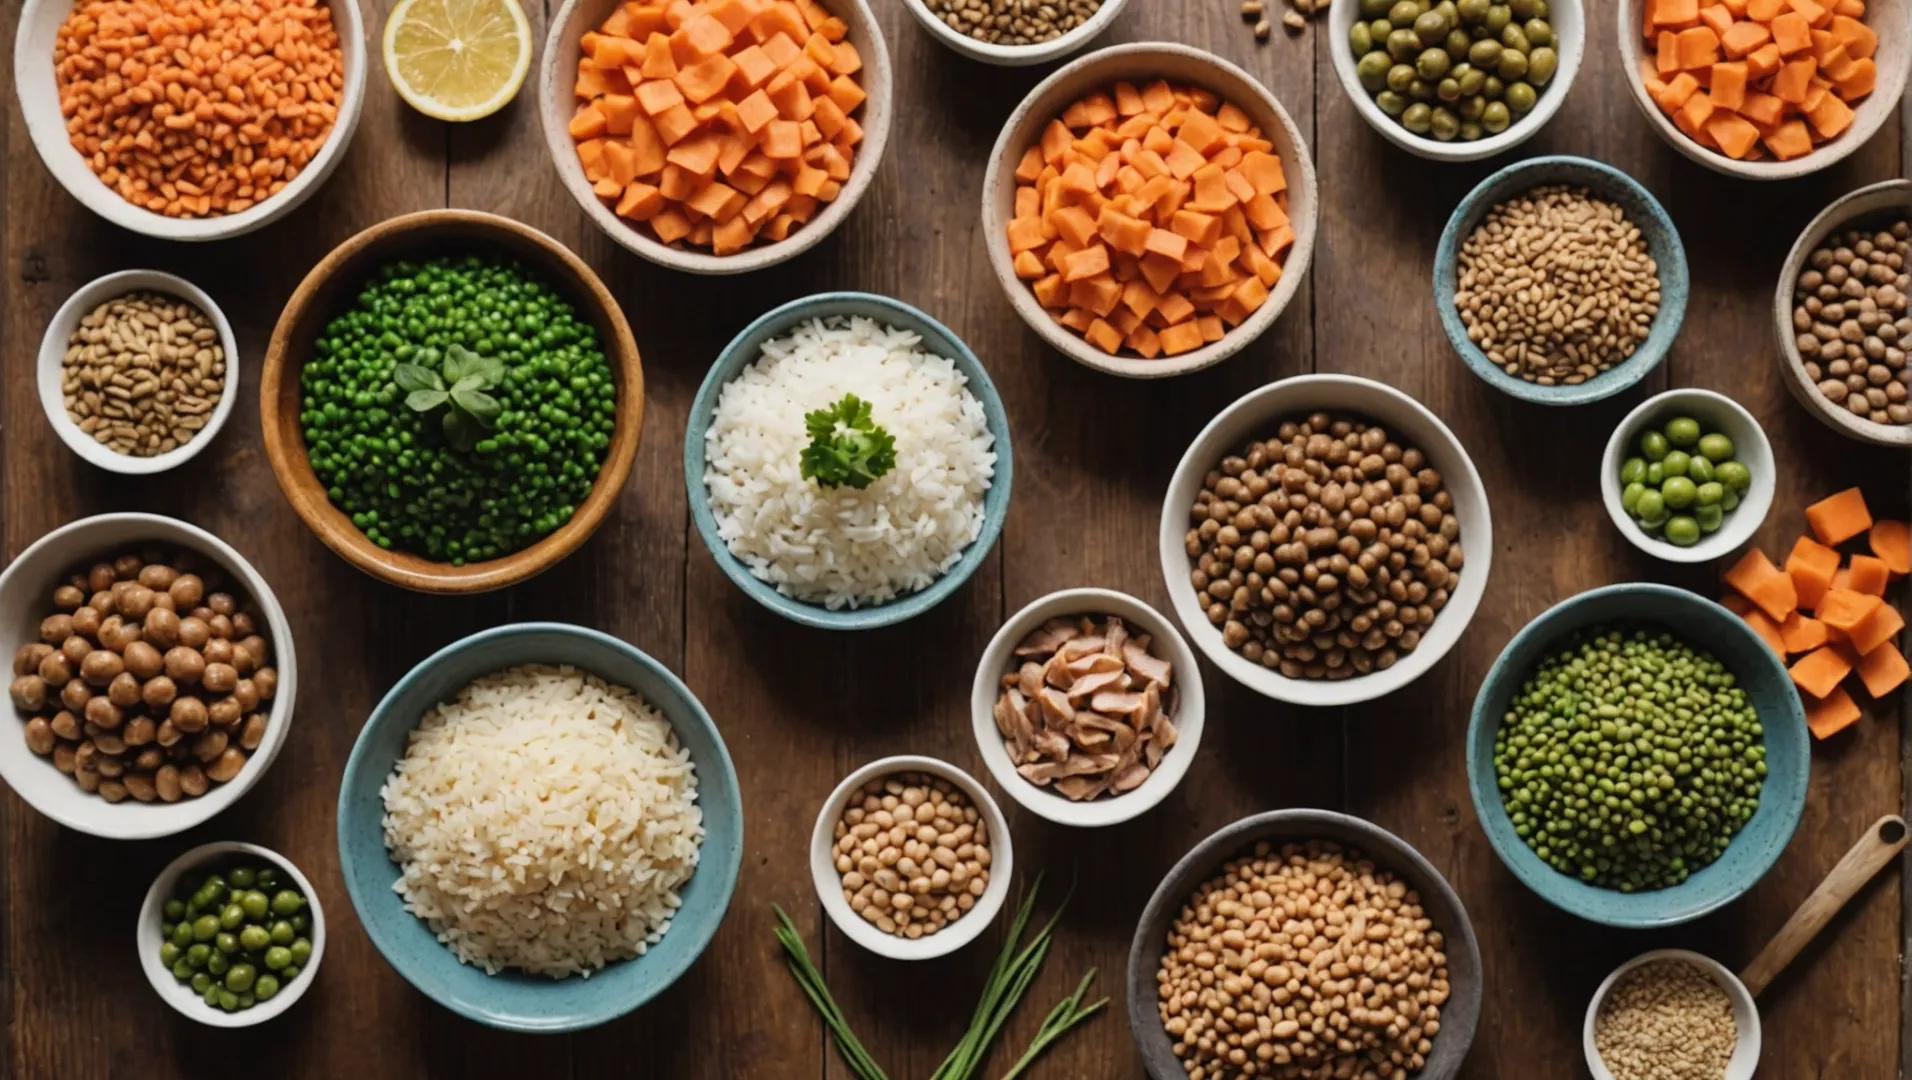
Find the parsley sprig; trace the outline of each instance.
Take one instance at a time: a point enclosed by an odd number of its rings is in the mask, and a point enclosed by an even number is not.
[[[804,423],[812,441],[800,454],[801,477],[814,480],[822,487],[847,486],[862,490],[893,468],[896,462],[894,438],[874,422],[870,403],[852,394],[847,394],[832,407],[807,413]]]

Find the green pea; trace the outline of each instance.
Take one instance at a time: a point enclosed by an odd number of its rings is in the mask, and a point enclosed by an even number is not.
[[[1415,63],[1416,70],[1420,77],[1432,81],[1436,81],[1445,76],[1451,65],[1451,59],[1445,51],[1440,49],[1427,49],[1420,54]]]
[[[1357,76],[1363,87],[1370,93],[1376,93],[1385,87],[1389,71],[1392,65],[1388,56],[1381,52],[1370,52],[1360,57],[1356,65]]]
[[[1383,113],[1391,117],[1400,117],[1408,107],[1409,103],[1402,95],[1391,90],[1385,90],[1376,96],[1376,104]]]
[[[231,965],[231,961],[226,954],[215,951],[210,954],[205,968],[213,977],[218,978],[226,974]]]
[[[269,912],[269,899],[264,892],[255,889],[247,891],[241,899],[240,904],[246,917],[251,920],[262,920],[266,918]]]
[[[1723,499],[1725,492],[1724,486],[1717,482],[1711,481],[1697,485],[1695,500],[1698,506],[1711,506],[1719,504]]]
[[[215,985],[209,985],[204,992],[203,999],[210,1007],[218,1008],[222,988]]]
[[[288,965],[278,974],[282,982],[289,982],[298,975],[301,969],[296,965]]]
[[[1459,20],[1462,24],[1473,25],[1481,23],[1486,19],[1492,0],[1459,0],[1456,6]]]
[[[309,915],[303,911],[292,916],[289,920],[294,931],[301,935],[308,933],[311,925]]]
[[[1395,62],[1410,62],[1418,56],[1421,50],[1420,41],[1411,29],[1396,29],[1389,34],[1384,45],[1388,54]]]
[[[1430,10],[1417,16],[1413,24],[1413,29],[1422,46],[1431,46],[1445,37],[1450,27],[1447,19],[1437,11]]]
[[[1647,463],[1642,457],[1629,457],[1623,464],[1619,474],[1622,484],[1630,484],[1640,482],[1645,478]]]
[[[1661,461],[1663,474],[1668,478],[1685,476],[1689,467],[1691,459],[1686,451],[1675,449],[1669,451]]]
[[[1543,18],[1533,18],[1526,21],[1522,26],[1523,32],[1531,44],[1535,47],[1551,47],[1555,44],[1552,26]]]
[[[200,916],[192,925],[192,939],[201,942],[210,942],[220,931],[220,919],[216,916],[208,914]]]
[[[1483,137],[1484,131],[1479,121],[1463,119],[1460,126],[1460,140],[1465,141],[1476,141]]]
[[[309,962],[312,952],[312,946],[309,940],[305,938],[298,938],[289,946],[292,962],[302,967]]]
[[[1491,69],[1497,66],[1503,49],[1499,42],[1492,39],[1480,39],[1471,44],[1467,60],[1472,64],[1483,69]]]
[[[1740,499],[1738,494],[1729,487],[1726,487],[1723,497],[1719,505],[1723,511],[1729,512],[1735,509],[1739,503]]]
[[[190,981],[190,985],[193,990],[203,996],[206,991],[212,984],[212,979],[210,975],[202,970],[193,974]]]
[[[1421,8],[1410,0],[1399,0],[1389,8],[1388,19],[1395,28],[1407,28],[1413,26],[1421,13]]]
[[[1682,475],[1667,477],[1660,490],[1667,506],[1676,510],[1683,510],[1692,505],[1696,499],[1697,487],[1689,478]]]
[[[223,983],[227,990],[238,992],[250,990],[258,973],[252,964],[243,962],[239,962],[232,965],[224,977]]]
[[[257,1000],[256,996],[250,991],[242,992],[238,995],[239,1006],[240,1010],[251,1008],[256,1004]]]
[[[1504,94],[1506,87],[1504,80],[1497,74],[1488,74],[1484,81],[1482,89],[1482,95],[1491,101],[1500,99]]]
[[[178,958],[171,967],[171,972],[179,982],[189,982],[193,973],[193,968],[182,958]]]
[[[1644,481],[1648,486],[1656,488],[1663,483],[1666,475],[1663,464],[1660,460],[1648,464]]]
[[[1428,80],[1422,79],[1417,75],[1410,83],[1407,94],[1410,99],[1425,103],[1432,103],[1436,98],[1436,84]]]
[[[1512,16],[1524,20],[1540,16],[1540,10],[1534,0],[1508,0],[1508,7]]]
[[[273,895],[271,901],[271,909],[273,913],[282,916],[290,916],[303,908],[305,903],[304,898],[296,892],[291,890],[281,890]]]
[[[1556,50],[1551,47],[1535,47],[1529,53],[1527,59],[1528,63],[1526,77],[1528,81],[1536,87],[1545,86],[1557,72],[1559,59]]]
[[[239,951],[239,941],[237,935],[230,932],[222,931],[215,937],[214,946],[219,952],[230,955]]]
[[[1374,51],[1374,40],[1369,22],[1356,21],[1351,25],[1349,33],[1349,43],[1353,54],[1365,60],[1367,55]]]
[[[184,947],[191,944],[196,938],[194,922],[181,922],[176,924],[170,937],[171,942],[177,946]]]
[[[1441,46],[1453,62],[1457,64],[1466,60],[1473,39],[1466,30],[1454,29],[1443,39]]]
[[[1716,463],[1714,473],[1715,479],[1735,494],[1744,495],[1751,486],[1751,473],[1744,464],[1730,458],[1725,460],[1714,459]]]
[[[270,941],[269,933],[265,927],[257,925],[248,925],[240,932],[239,942],[242,948],[248,952],[256,952],[267,947]]]
[[[1369,23],[1369,29],[1370,37],[1373,43],[1372,48],[1385,48],[1386,42],[1394,28],[1389,20],[1381,18]]]
[[[280,981],[271,974],[259,974],[254,982],[253,993],[258,1001],[266,1001],[276,996],[280,989]]]
[[[228,883],[233,889],[244,890],[253,888],[256,881],[256,872],[253,868],[241,866],[232,870],[228,876]]]
[[[1649,529],[1657,529],[1666,521],[1668,512],[1666,501],[1662,492],[1649,489],[1640,495],[1636,501],[1634,512],[1642,525]]]
[[[1683,514],[1671,516],[1666,522],[1663,531],[1666,539],[1677,546],[1690,546],[1700,539],[1701,529],[1694,517]]]
[[[1460,99],[1460,88],[1458,80],[1450,76],[1441,80],[1436,87],[1436,96],[1443,102],[1452,103]]]
[[[233,1012],[239,1010],[240,1000],[238,994],[230,989],[217,989],[218,1007],[227,1012]]]
[[[1478,123],[1482,116],[1488,103],[1482,98],[1477,96],[1464,99],[1454,106],[1454,111],[1463,123]]]
[[[167,941],[160,946],[159,952],[160,962],[169,968],[177,961],[182,958],[183,951],[171,942]]]
[[[1482,110],[1481,120],[1486,131],[1496,134],[1506,130],[1511,124],[1512,117],[1506,103],[1498,102],[1487,102]]]
[[[1483,24],[1486,33],[1490,35],[1497,35],[1512,19],[1511,9],[1505,4],[1492,4]]]
[[[1430,118],[1431,135],[1439,141],[1451,141],[1459,134],[1459,120],[1455,113],[1444,107],[1436,107]]]
[[[243,924],[247,914],[239,903],[235,902],[227,905],[222,911],[219,917],[220,924],[223,929],[232,930]]]
[[[1699,505],[1693,509],[1693,516],[1698,523],[1702,532],[1708,534],[1718,531],[1723,523],[1724,512],[1719,504]]]
[[[1724,434],[1715,432],[1706,434],[1699,441],[1699,452],[1717,464],[1722,463],[1733,457],[1735,448],[1731,439]]]
[[[1507,48],[1502,53],[1495,72],[1505,81],[1511,82],[1521,79],[1527,75],[1529,65],[1527,56],[1522,52]]]
[[[1512,114],[1523,115],[1533,109],[1537,102],[1537,95],[1533,86],[1526,82],[1519,82],[1506,87],[1505,102]],[[1531,79],[1533,61],[1530,57],[1530,69],[1529,76]]]
[[[1469,69],[1457,75],[1460,84],[1462,95],[1467,96],[1480,96],[1486,77],[1486,73],[1470,65],[1461,65]]]
[[[264,966],[269,970],[275,971],[285,968],[291,961],[290,950],[284,946],[275,945],[266,950],[263,959]]]
[[[1658,431],[1649,430],[1640,437],[1640,448],[1642,456],[1649,462],[1658,462],[1666,457],[1670,449],[1670,445],[1664,434]]]
[[[1648,490],[1642,482],[1634,481],[1626,484],[1621,495],[1621,501],[1623,509],[1630,514],[1635,513],[1640,497]]]
[[[1688,463],[1686,475],[1697,483],[1702,484],[1713,481],[1715,477],[1715,466],[1711,461],[1703,456],[1693,456]]]
[[[294,928],[289,921],[281,919],[274,922],[269,928],[269,937],[272,943],[282,945],[289,945],[297,936]]]
[[[1506,51],[1514,51],[1524,55],[1530,51],[1533,46],[1520,26],[1510,24],[1502,29],[1497,38]]]
[[[1672,446],[1684,449],[1693,447],[1700,439],[1702,432],[1699,421],[1687,416],[1680,416],[1669,421],[1664,428],[1664,434]]]
[[[175,923],[186,916],[186,905],[182,900],[172,899],[165,902],[163,909],[163,916],[166,921]]]
[[[206,966],[212,954],[212,949],[210,945],[203,943],[195,943],[186,950],[185,954],[188,961],[194,968],[201,968]]]
[[[1431,107],[1423,102],[1414,102],[1401,114],[1400,121],[1403,127],[1416,134],[1426,134],[1431,127],[1433,113]]]

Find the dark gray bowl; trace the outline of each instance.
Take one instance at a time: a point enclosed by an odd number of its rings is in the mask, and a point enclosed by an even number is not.
[[[1296,809],[1267,812],[1242,819],[1205,838],[1171,869],[1152,896],[1138,924],[1129,955],[1127,993],[1131,1031],[1150,1076],[1158,1080],[1184,1080],[1186,1073],[1158,1016],[1156,978],[1169,924],[1194,891],[1223,865],[1259,841],[1296,842],[1325,839],[1356,848],[1418,892],[1424,909],[1445,939],[1451,997],[1441,1010],[1441,1029],[1416,1080],[1449,1080],[1457,1076],[1475,1035],[1483,996],[1482,964],[1475,934],[1462,902],[1442,875],[1413,846],[1366,820],[1327,810]]]

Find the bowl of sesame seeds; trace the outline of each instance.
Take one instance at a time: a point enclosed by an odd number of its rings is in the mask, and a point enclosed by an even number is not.
[[[1074,53],[1109,27],[1128,0],[904,0],[903,6],[941,43],[965,56],[991,65],[1016,67],[1040,64]]]

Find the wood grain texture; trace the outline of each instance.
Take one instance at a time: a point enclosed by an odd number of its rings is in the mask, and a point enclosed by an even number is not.
[[[1686,241],[1695,286],[1682,339],[1647,384],[1612,401],[1569,411],[1521,406],[1475,380],[1445,345],[1430,299],[1430,258],[1449,211],[1496,163],[1438,167],[1393,150],[1344,100],[1321,28],[1258,46],[1230,0],[1132,3],[1101,42],[1180,40],[1240,63],[1277,94],[1311,145],[1320,174],[1322,217],[1312,273],[1275,327],[1239,355],[1208,371],[1156,385],[1111,379],[1066,361],[1018,319],[989,271],[977,220],[984,162],[1004,117],[1047,71],[986,68],[942,48],[895,0],[875,4],[898,74],[893,142],[872,188],[841,229],[794,262],[732,280],[673,275],[632,256],[588,223],[550,169],[530,94],[476,125],[446,126],[412,114],[374,71],[362,126],[337,175],[287,222],[214,248],[155,244],[106,227],[58,189],[30,151],[11,96],[0,129],[5,278],[0,284],[0,556],[77,516],[126,507],[177,514],[229,539],[274,583],[310,677],[287,746],[268,778],[230,813],[182,838],[122,846],[66,833],[0,794],[0,1004],[7,1040],[0,1076],[201,1078],[242,1056],[256,1072],[291,1078],[455,1076],[827,1080],[848,1076],[773,947],[769,904],[791,911],[863,1039],[896,1080],[925,1078],[960,1034],[999,936],[920,966],[877,960],[827,928],[810,883],[804,846],[821,799],[850,768],[891,752],[933,753],[981,775],[965,709],[972,664],[1004,615],[1055,588],[1101,584],[1168,607],[1153,540],[1164,487],[1185,444],[1222,406],[1270,380],[1318,369],[1381,378],[1434,407],[1465,442],[1489,487],[1500,542],[1488,595],[1465,639],[1413,689],[1353,710],[1305,711],[1256,698],[1209,670],[1210,722],[1200,758],[1176,792],[1143,819],[1092,833],[1045,824],[1006,801],[1021,866],[1047,869],[1050,904],[1074,881],[1075,899],[1048,962],[985,1075],[999,1077],[1048,1009],[1092,965],[1100,992],[1119,994],[1132,926],[1160,875],[1199,838],[1244,814],[1276,807],[1346,808],[1406,837],[1451,879],[1471,911],[1487,966],[1486,1016],[1465,1074],[1472,1080],[1584,1077],[1577,1034],[1587,995],[1614,965],[1647,947],[1684,944],[1738,967],[1750,959],[1872,820],[1907,803],[1899,712],[1884,708],[1815,754],[1806,818],[1780,865],[1742,903],[1686,929],[1629,935],[1572,921],[1522,889],[1488,850],[1467,797],[1461,746],[1475,686],[1514,631],[1553,602],[1611,580],[1662,580],[1713,594],[1715,570],[1653,563],[1617,536],[1592,492],[1608,429],[1642,396],[1675,384],[1729,392],[1765,423],[1785,472],[1760,546],[1779,554],[1802,527],[1805,503],[1859,482],[1882,513],[1907,513],[1907,458],[1839,439],[1794,404],[1777,381],[1766,305],[1779,264],[1799,227],[1838,193],[1912,168],[1902,121],[1828,174],[1784,185],[1733,184],[1661,144],[1632,105],[1604,19],[1595,19],[1584,71],[1559,117],[1517,154],[1576,153],[1604,159],[1641,180],[1668,206]],[[721,725],[744,785],[747,851],[731,918],[681,984],[632,1018],[561,1038],[501,1035],[440,1010],[387,967],[350,916],[331,833],[337,781],[363,718],[395,679],[435,648],[486,625],[547,617],[618,633],[683,675]],[[621,500],[582,549],[535,581],[481,597],[423,597],[380,586],[331,554],[301,525],[270,478],[254,403],[264,342],[294,285],[335,243],[394,214],[441,205],[495,211],[548,232],[592,264],[624,308],[645,359],[647,427]],[[711,359],[757,312],[832,287],[884,292],[924,309],[962,335],[991,370],[1016,432],[1017,496],[995,557],[943,606],[910,624],[852,637],[793,627],[733,589],[688,528],[680,449],[689,404]],[[63,450],[33,393],[32,358],[47,319],[71,291],[100,273],[137,264],[172,270],[208,288],[234,320],[246,407],[188,470],[142,483],[94,471]],[[210,838],[252,839],[290,855],[315,881],[333,929],[326,962],[306,1001],[266,1029],[212,1036],[153,1002],[130,952],[130,926],[147,879],[181,849]],[[1766,1076],[1874,1080],[1899,1071],[1912,992],[1899,961],[1911,898],[1896,871],[1869,884],[1765,994]],[[1119,1001],[1036,1068],[1034,1077],[1140,1080]],[[393,0],[366,0],[367,30],[376,35]],[[557,0],[529,0],[539,43]],[[10,40],[18,5],[3,6],[0,39]]]

